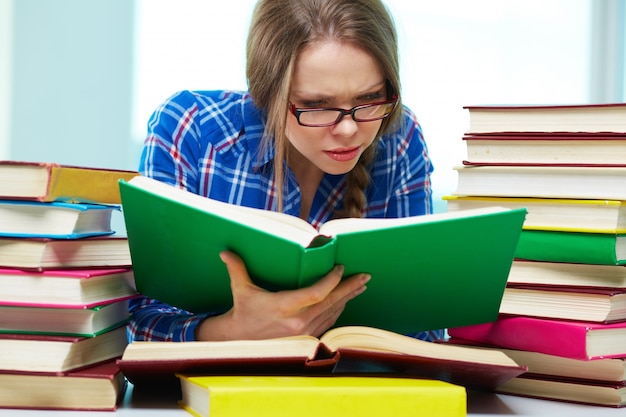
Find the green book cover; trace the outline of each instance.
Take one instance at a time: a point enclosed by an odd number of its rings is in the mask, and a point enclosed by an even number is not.
[[[626,264],[626,235],[603,233],[592,233],[557,231],[524,230],[521,235],[518,247],[515,254],[517,258],[540,261],[611,265],[621,265]]]
[[[336,325],[362,325],[383,328],[401,333],[460,326],[495,320],[526,213],[525,209],[507,209],[496,207],[399,219],[343,219],[327,222],[319,232],[302,220],[285,214],[234,206],[198,196],[145,177],[138,177],[128,182],[120,182],[123,209],[137,288],[142,294],[193,312],[224,311],[232,306],[229,277],[218,253],[227,249],[239,254],[245,261],[252,279],[259,285],[270,290],[293,289],[310,285],[331,270],[335,264],[344,264],[346,276],[359,272],[371,273],[372,277],[365,292],[349,303]],[[342,228],[355,230],[339,232]]]

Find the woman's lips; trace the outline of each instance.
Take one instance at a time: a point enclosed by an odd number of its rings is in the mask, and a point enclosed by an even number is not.
[[[343,162],[350,161],[359,156],[360,154],[360,146],[348,148],[339,148],[327,151],[324,151],[327,156],[336,161]]]

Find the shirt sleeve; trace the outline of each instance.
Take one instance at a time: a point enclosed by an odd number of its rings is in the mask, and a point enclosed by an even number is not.
[[[418,332],[413,334],[408,334],[406,335],[420,340],[432,342],[445,339],[445,329],[437,329],[439,330],[434,330]]]
[[[129,341],[167,341],[172,342],[195,341],[195,331],[199,323],[205,318],[219,313],[194,314],[158,301],[144,296],[139,297],[129,301],[129,311],[131,315],[131,320],[127,328]]]
[[[149,120],[147,136],[144,142],[138,170],[141,174],[192,192],[197,193],[198,165],[200,146],[201,129],[197,120],[200,110],[198,102],[193,94],[188,91],[183,91],[174,95],[157,108]]]
[[[198,106],[190,92],[180,92],[169,99],[154,112],[148,124],[148,133],[142,153],[139,170],[140,174],[195,192],[197,174],[192,161],[197,157],[199,130],[195,122],[195,116],[198,112]],[[129,341],[194,341],[196,328],[200,322],[212,314],[195,315],[189,312],[147,297],[143,296],[131,301],[129,307],[131,318],[127,327]]]

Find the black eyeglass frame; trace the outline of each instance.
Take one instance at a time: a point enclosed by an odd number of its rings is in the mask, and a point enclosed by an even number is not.
[[[326,127],[338,124],[345,116],[350,115],[355,122],[369,122],[383,119],[389,116],[393,111],[398,102],[399,96],[395,95],[389,100],[358,105],[350,109],[334,108],[297,108],[293,103],[289,103],[289,112],[294,115],[299,125],[307,127]],[[308,124],[300,121],[300,115],[309,112],[318,112],[321,111],[333,111],[340,112],[336,120],[332,122],[321,124]],[[372,118],[362,119],[355,117],[355,112],[361,109],[371,107],[382,105],[391,105],[392,105],[388,113]]]

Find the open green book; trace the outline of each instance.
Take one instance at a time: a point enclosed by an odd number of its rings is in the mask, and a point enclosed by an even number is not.
[[[246,263],[250,276],[260,286],[270,290],[294,289],[310,285],[329,272],[335,264],[344,264],[346,276],[361,272],[371,273],[372,277],[365,292],[348,303],[337,324],[372,326],[403,333],[495,321],[526,213],[525,209],[489,208],[396,219],[340,219],[329,221],[318,231],[303,220],[286,214],[236,206],[202,197],[146,177],[137,177],[120,183],[123,210],[137,289],[145,295],[193,312],[224,311],[231,307],[232,299],[228,274],[218,252],[228,249],[240,255]]]

